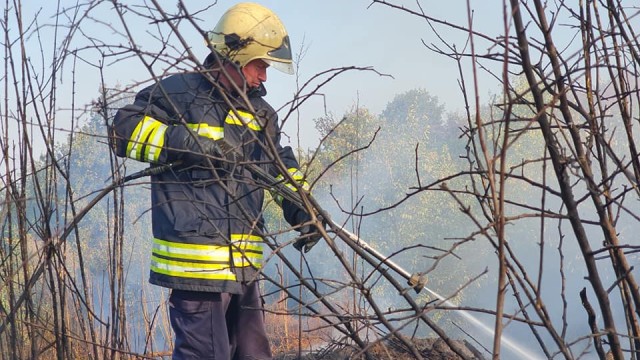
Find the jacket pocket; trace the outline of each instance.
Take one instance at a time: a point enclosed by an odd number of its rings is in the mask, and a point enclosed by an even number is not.
[[[220,210],[216,211],[205,205],[203,200],[198,199],[184,203],[179,207],[174,207],[174,222],[173,227],[176,235],[183,238],[187,237],[194,238],[193,242],[207,244],[217,243],[221,244],[224,243],[223,236],[228,232],[226,227],[227,221],[225,221]]]

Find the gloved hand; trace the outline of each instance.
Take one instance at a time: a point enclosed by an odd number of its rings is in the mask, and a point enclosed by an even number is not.
[[[302,226],[299,230],[300,235],[298,239],[294,242],[293,247],[296,249],[305,253],[309,252],[313,246],[315,246],[322,237],[315,225],[308,225]]]
[[[182,141],[184,147],[186,151],[182,156],[182,160],[189,164],[204,164],[207,157],[212,157],[217,160],[219,165],[224,168],[231,169],[239,162],[242,161],[242,156],[237,149],[235,149],[226,143],[224,139],[215,140],[208,138],[195,136],[190,133],[186,133]]]
[[[283,199],[283,210],[285,218],[291,225],[301,225],[298,229],[299,237],[294,242],[293,247],[300,251],[309,252],[313,246],[315,246],[322,237],[316,225],[312,223],[310,215],[305,211],[293,205],[287,199]],[[322,225],[326,228],[326,224],[322,221]]]
[[[210,150],[210,154],[216,156],[220,156],[223,160],[233,165],[243,160],[243,156],[238,149],[233,147],[229,144],[223,139],[214,140],[214,144]]]

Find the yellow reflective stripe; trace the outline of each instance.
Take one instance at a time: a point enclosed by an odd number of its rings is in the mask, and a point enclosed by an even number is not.
[[[230,264],[230,258],[229,247],[225,245],[203,245],[179,243],[154,238],[152,253],[160,255],[188,260],[195,260],[208,261],[223,262],[229,266]]]
[[[234,251],[247,250],[247,251],[262,252],[262,248],[261,244],[253,244],[245,242],[233,242],[232,244],[232,248]]]
[[[235,281],[237,276],[230,270],[228,266],[217,264],[210,264],[188,263],[152,257],[150,269],[157,273],[177,277],[205,279],[222,280],[230,280]]]
[[[234,251],[243,250],[252,251],[262,253],[262,244],[263,238],[257,235],[245,234],[231,234],[231,241],[232,247]]]
[[[304,180],[304,175],[299,169],[295,168],[289,168],[287,170],[290,175],[296,182],[304,188],[302,189],[308,190],[308,183]]]
[[[253,266],[257,268],[261,268],[261,263],[263,259],[262,242],[263,240],[261,236],[246,234],[232,234],[231,236],[232,250],[234,265],[240,267]]]
[[[235,241],[231,246],[232,251],[234,252],[247,251],[251,251],[262,254],[262,246],[261,244],[249,243],[245,241]]]
[[[260,269],[263,256],[262,245],[262,239],[260,236],[245,234],[233,234],[232,237],[231,245],[214,245],[190,244],[175,242],[154,238],[152,251],[153,255],[158,256],[169,257],[177,260],[179,264],[190,263],[204,268],[207,264],[193,263],[193,261],[214,262],[218,264],[208,264],[214,267],[231,267],[231,255],[234,261],[234,266],[241,267],[252,265]]]
[[[234,262],[234,266],[239,267],[254,266],[252,267],[261,268],[262,264],[261,264],[263,257],[262,253],[256,254],[251,252],[245,251],[244,253],[238,252],[234,253],[233,258]]]
[[[305,190],[309,191],[309,185],[304,178],[304,174],[300,170],[296,168],[288,168],[287,171],[294,181]],[[288,182],[284,182],[284,175],[281,174],[276,177],[277,182],[282,182],[286,187],[293,191],[297,191],[297,188],[292,184]],[[274,199],[278,204],[282,205],[283,197],[276,192],[271,192]]]
[[[255,241],[262,242],[262,237],[258,236],[259,235],[243,234],[231,234],[231,241],[237,241],[241,240],[250,241]]]
[[[141,160],[139,154],[141,150],[142,146],[139,142],[141,130],[145,123],[146,117],[137,124],[137,125],[127,145],[127,150],[126,152],[129,157],[137,160]]]
[[[301,179],[304,177],[302,172],[299,169],[295,168],[288,168],[287,170],[290,175],[296,180]]]
[[[219,264],[207,263],[193,262],[174,260],[168,259],[152,256],[152,262],[159,264],[164,264],[170,266],[174,269],[181,269],[185,272],[204,271],[208,271],[212,270],[216,271],[225,270],[229,270],[230,266],[226,264]]]
[[[258,245],[251,244],[244,242],[239,243],[235,243],[232,247],[232,253],[235,266],[242,267],[251,265],[260,268],[263,257],[262,246]]]
[[[198,123],[194,124],[187,124],[187,127],[196,132],[198,135],[210,138],[214,140],[220,139],[224,137],[224,128],[219,126],[212,126],[208,124],[204,123]]]
[[[297,191],[297,188],[290,183],[288,182],[284,182],[283,184],[288,188],[294,191]],[[279,182],[283,182],[284,180],[284,176],[282,175],[278,175],[276,178],[277,181]]]
[[[127,145],[127,155],[130,157],[140,161],[154,162],[158,161],[164,142],[164,136],[168,127],[168,126],[157,120],[146,115],[137,125]]]
[[[234,256],[234,265],[237,267],[243,267],[252,266],[258,269],[262,268],[261,259],[262,261],[262,256],[258,258],[259,257],[241,256]]]
[[[221,247],[221,249],[211,251],[206,254],[195,254],[190,251],[184,251],[184,249],[170,249],[172,250],[161,249],[154,244],[153,253],[158,255],[183,259],[187,260],[191,260],[212,261],[229,263],[229,251],[228,246]]]
[[[237,114],[232,110],[230,110],[225,120],[225,123],[235,125],[246,126],[253,130],[258,131],[262,130],[262,126],[254,116],[254,115],[248,112],[240,110],[237,110]]]
[[[198,252],[207,251],[212,249],[226,248],[226,245],[216,245],[196,244],[192,244],[176,242],[173,242],[156,238],[154,238],[154,249],[156,246],[161,246],[166,248],[188,250],[192,250]]]
[[[300,186],[305,190],[309,190],[309,185],[304,178],[304,174],[301,171],[296,168],[289,168],[287,170],[289,174],[298,184]],[[291,184],[292,183],[287,182],[283,184],[288,188],[294,191],[297,191],[296,187]],[[285,177],[281,174],[276,177],[277,182],[278,181],[283,181]]]

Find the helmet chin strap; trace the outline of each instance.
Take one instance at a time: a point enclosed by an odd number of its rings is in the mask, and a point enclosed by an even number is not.
[[[241,84],[237,84],[240,89],[246,94],[250,89],[250,88],[248,85],[248,83],[243,71],[241,70],[243,69],[238,66],[236,66],[237,71],[240,76],[239,77],[242,81],[242,86],[239,85]]]

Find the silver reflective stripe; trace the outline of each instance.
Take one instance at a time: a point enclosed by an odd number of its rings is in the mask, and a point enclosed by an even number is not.
[[[164,143],[164,137],[168,126],[157,120],[146,115],[137,125],[127,145],[127,156],[140,161],[153,162],[157,162],[160,156]]]
[[[155,272],[161,274],[175,277],[203,279],[220,280],[230,280],[235,281],[237,276],[227,267],[223,267],[218,264],[200,264],[188,263],[163,259],[162,258],[152,257],[150,269]]]
[[[259,236],[255,235],[241,234],[232,234],[231,239],[231,243],[234,265],[238,267],[254,266],[259,269],[262,265],[263,256],[262,247],[262,243],[263,239]]]

